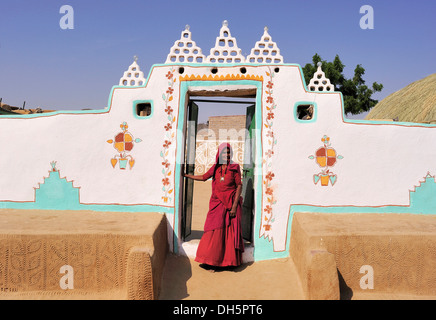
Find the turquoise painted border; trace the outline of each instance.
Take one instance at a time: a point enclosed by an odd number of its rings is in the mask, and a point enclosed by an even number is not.
[[[153,115],[154,111],[154,101],[152,100],[134,100],[133,103],[133,114],[135,118],[135,119],[142,120],[150,119]],[[150,115],[146,116],[141,116],[137,115],[136,108],[137,104],[141,104],[142,103],[150,103],[151,105],[151,111]]]
[[[51,116],[66,114],[76,115],[81,114],[99,114],[106,113],[109,111],[109,107],[107,107],[103,109],[91,110],[62,110],[37,114],[12,115],[0,115],[0,120],[3,119],[24,119],[43,118]],[[111,91],[114,89],[113,87]]]
[[[85,204],[77,203],[74,205],[69,206],[65,206],[65,203],[61,203],[57,205],[48,205],[46,206],[37,204],[36,202],[16,202],[2,201],[0,204],[0,209],[4,209],[43,210],[59,210],[84,211],[115,212],[142,212],[146,213],[150,212],[163,213],[173,214],[173,207],[166,207],[150,205],[130,205],[126,204],[122,205],[108,204]]]
[[[39,184],[39,188],[35,188],[35,192],[34,201],[23,202],[3,201],[0,202],[0,209],[17,209],[52,210],[71,210],[75,211],[80,210],[103,211],[122,212],[150,212],[173,213],[173,207],[167,207],[151,205],[108,204],[84,204],[80,203],[80,188],[74,187],[72,181],[67,181],[65,177],[61,179],[59,171],[49,171],[49,177],[44,178],[44,183]]]
[[[432,213],[427,212],[427,213],[416,211],[410,206],[392,206],[370,207],[340,206],[334,206],[328,207],[305,205],[292,205],[289,212],[286,242],[286,247],[284,251],[280,251],[274,252],[273,244],[272,241],[267,244],[265,244],[260,248],[262,251],[258,253],[258,260],[267,260],[281,258],[285,258],[290,256],[290,246],[293,217],[295,212],[310,213],[346,214],[360,213],[367,214],[411,214],[436,215],[436,210]]]
[[[111,88],[106,108],[101,109],[83,110],[58,110],[56,111],[37,114],[13,115],[0,115],[0,120],[5,119],[27,119],[42,118],[59,115],[75,115],[98,114],[104,114],[109,112],[110,110],[114,90],[118,88],[127,88],[122,86],[114,86]],[[131,88],[136,88],[135,86]]]
[[[290,253],[289,250],[290,248],[291,234],[293,218],[295,212],[310,213],[346,214],[360,213],[363,214],[405,214],[428,215],[436,216],[436,184],[435,177],[428,175],[425,179],[414,191],[410,191],[409,205],[403,205],[367,206],[327,206],[305,205],[291,205],[289,211],[286,243],[286,247],[284,251],[274,252],[272,242],[261,247],[262,251],[259,255],[264,260],[289,257]]]
[[[289,66],[298,67],[302,82],[303,87],[307,93],[326,94],[339,94],[341,99],[342,107],[342,116],[344,123],[354,124],[383,125],[387,125],[422,127],[436,127],[436,124],[429,124],[405,122],[377,121],[352,119],[347,119],[345,114],[343,96],[341,92],[315,91],[309,91],[305,81],[304,74],[301,65],[293,63],[268,64],[250,63],[243,62],[245,63],[235,63],[231,64],[221,63],[180,63],[154,64],[150,69],[147,78],[142,86],[130,86],[114,85],[111,89],[107,105],[104,109],[88,110],[70,110],[60,111],[62,110],[47,113],[24,115],[0,115],[0,119],[25,119],[38,118],[63,114],[100,114],[109,112],[111,107],[113,92],[117,89],[135,89],[147,87],[154,69],[158,67],[174,67],[185,66],[202,68],[200,67],[215,67],[219,68],[236,67],[284,67]]]
[[[185,115],[185,107],[188,89],[190,87],[224,86],[245,85],[251,85],[256,87],[256,103],[255,112],[260,116],[256,116],[255,121],[255,129],[261,129],[262,117],[262,90],[263,82],[255,80],[229,80],[223,81],[199,80],[197,81],[181,81],[180,88],[180,96],[178,122],[178,128],[183,128]],[[180,185],[181,179],[176,178],[175,185],[176,192],[175,197],[174,224],[173,228],[174,234],[174,252],[178,254],[178,245],[180,225],[179,217],[180,215],[180,192],[181,188]],[[260,190],[256,194],[256,204],[257,202],[255,217],[255,226],[254,230],[258,230],[260,227],[262,192],[262,177],[257,179],[256,190]],[[182,149],[179,147],[184,145],[182,135],[178,134],[177,137],[177,142],[176,161],[175,177],[181,177]],[[256,134],[256,159],[262,159],[262,143],[260,130],[255,130]],[[256,237],[254,237],[254,252],[256,254],[257,246],[261,245]],[[262,172],[261,163],[256,163],[255,173],[258,172]]]
[[[24,115],[0,115],[0,120],[5,119],[27,119],[40,118],[64,114],[78,115],[93,114],[102,114],[110,112],[112,102],[112,98],[116,89],[138,89],[147,87],[149,83],[154,68],[159,67],[172,67],[187,66],[200,68],[209,67],[225,68],[232,67],[285,67],[289,66],[298,67],[302,82],[303,87],[307,93],[322,94],[339,94],[341,100],[342,118],[343,122],[351,124],[380,125],[384,125],[410,127],[422,127],[435,128],[436,124],[428,124],[404,122],[378,121],[347,119],[345,113],[343,96],[341,92],[315,92],[309,91],[306,85],[302,68],[299,64],[267,64],[245,63],[226,64],[214,63],[203,63],[199,64],[193,63],[169,63],[167,64],[156,64],[151,67],[147,78],[142,86],[124,86],[116,85],[111,88],[107,105],[104,109],[88,110],[56,111],[48,113]],[[175,213],[175,226],[178,226],[178,201],[179,193],[177,193],[177,208],[174,212],[172,207],[167,207],[148,205],[89,205],[77,203],[77,210],[112,211],[124,211],[128,207],[129,211],[158,212]],[[271,256],[275,258],[284,256],[288,256],[289,248],[289,241],[287,241],[287,249],[283,252],[274,252],[272,242],[265,239],[255,239],[255,259],[260,260],[267,259]],[[227,81],[198,81],[198,86],[240,84],[247,81],[257,86],[256,111],[261,113],[261,91],[259,91],[259,81],[251,80],[231,80]],[[35,209],[35,202],[18,202],[0,201],[0,208],[29,209]],[[315,207],[307,205],[292,206],[290,213],[290,222],[296,208],[309,210],[314,207],[317,212],[325,210],[321,207]],[[330,212],[336,212],[342,208],[346,208],[348,213],[350,207],[327,207]],[[372,209],[369,207],[358,207],[357,211],[366,210],[380,210],[380,208]],[[260,117],[256,117],[256,128],[261,128],[261,121]],[[255,230],[259,230],[260,226],[260,220],[256,219]],[[259,192],[256,199],[257,203],[261,203],[261,192]],[[181,110],[184,113],[185,96],[181,96],[183,102]],[[180,176],[180,164],[176,168],[176,176]],[[259,132],[256,137],[261,146],[261,136]],[[290,235],[291,222],[288,225],[288,239]],[[176,183],[176,187],[180,189],[180,179]],[[398,208],[399,212],[403,207],[385,207],[388,208]],[[180,146],[181,138],[178,134],[177,138]],[[180,149],[178,152],[176,159],[180,159]],[[258,156],[261,148],[256,151]],[[195,81],[189,83],[194,85]],[[186,83],[189,81],[185,81],[181,84]],[[261,179],[259,179],[260,183],[261,188]]]
[[[312,101],[313,102],[305,101],[299,101],[294,104],[293,116],[294,114],[294,120],[299,123],[311,123],[316,122],[317,119],[318,109],[317,103]],[[300,106],[301,105],[313,105],[314,107],[314,113],[312,119],[308,120],[304,120],[298,119],[297,110],[298,106]]]

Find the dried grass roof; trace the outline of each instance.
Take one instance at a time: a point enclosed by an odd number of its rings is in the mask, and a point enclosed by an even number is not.
[[[403,122],[436,123],[436,73],[425,78],[412,83],[400,90],[390,95],[381,101],[374,107],[371,110],[365,118],[367,120],[378,120],[383,119],[390,120],[394,119]]]

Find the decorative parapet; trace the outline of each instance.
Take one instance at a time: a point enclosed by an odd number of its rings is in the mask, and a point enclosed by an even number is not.
[[[134,61],[129,67],[127,71],[125,71],[123,77],[120,79],[119,84],[121,86],[140,86],[144,85],[145,81],[144,73],[141,71],[139,65],[137,64],[137,60],[138,60],[137,56],[134,56]]]
[[[181,38],[175,42],[173,46],[171,47],[170,52],[167,57],[166,63],[191,62],[197,63],[201,63],[205,61],[205,57],[202,53],[202,50],[196,44],[192,39],[191,33],[189,25],[186,25],[185,30],[181,34]]]
[[[232,63],[252,63],[273,64],[284,63],[283,58],[277,45],[272,39],[268,32],[268,28],[264,27],[264,33],[260,41],[256,42],[255,47],[251,49],[251,54],[247,57],[242,55],[242,51],[237,44],[236,38],[231,36],[227,21],[225,20],[222,25],[219,36],[216,38],[215,47],[210,49],[210,53],[206,58],[201,49],[192,39],[189,25],[186,25],[185,29],[181,34],[181,38],[175,42],[171,48],[166,60],[165,64],[176,63],[218,63],[223,64]]]
[[[264,29],[264,33],[260,41],[256,42],[255,47],[251,51],[250,55],[247,58],[247,62],[254,63],[283,63],[283,58],[280,54],[280,50],[275,42],[273,42],[271,37],[268,32],[268,28],[266,26]]]
[[[319,63],[317,64],[318,68],[310,82],[308,86],[309,91],[328,91],[333,92],[334,90],[334,85],[330,83],[330,81],[325,75],[321,68],[322,64],[321,62],[317,62]]]
[[[232,37],[230,31],[228,27],[228,22],[225,20],[220,30],[220,36],[216,38],[216,42],[215,47],[210,50],[210,55],[206,59],[207,62],[214,63],[241,63],[245,62],[245,59],[240,48],[237,45],[236,38]]]

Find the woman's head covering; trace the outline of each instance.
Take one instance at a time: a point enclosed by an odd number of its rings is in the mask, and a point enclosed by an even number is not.
[[[221,155],[223,151],[227,148],[229,149],[230,157],[230,159],[227,164],[232,163],[233,151],[231,145],[228,143],[223,143],[219,145],[218,150],[216,155],[216,159],[215,164],[224,164],[221,158]]]
[[[226,142],[219,144],[218,150],[216,155],[215,166],[213,175],[213,179],[215,179],[215,173],[219,166],[224,164],[221,158],[221,155],[223,151],[227,148],[229,149],[230,156],[228,162],[227,161],[228,170],[239,170],[239,165],[236,163],[232,161],[233,154],[233,150],[230,144]]]

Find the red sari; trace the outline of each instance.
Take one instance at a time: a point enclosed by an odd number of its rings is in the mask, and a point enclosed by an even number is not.
[[[238,185],[242,185],[240,168],[239,164],[231,162],[227,164],[227,169],[222,172],[222,167],[218,163],[221,152],[224,148],[228,147],[232,155],[230,144],[225,143],[220,145],[217,155],[215,164],[203,175],[203,179],[206,180],[213,176],[212,184],[212,193],[209,204],[209,208],[204,227],[204,233],[200,241],[197,251],[195,261],[209,265],[222,267],[229,266],[239,266],[242,262],[242,253],[244,249],[241,226],[242,206],[242,198],[239,199],[235,216],[231,217],[229,213],[233,204],[236,191]],[[221,176],[225,178],[221,182]]]

